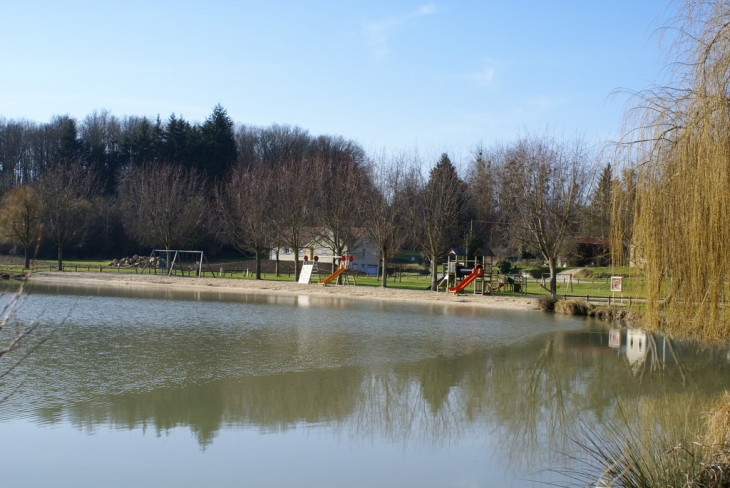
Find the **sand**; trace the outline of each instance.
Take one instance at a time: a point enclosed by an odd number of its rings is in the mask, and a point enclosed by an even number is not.
[[[367,286],[327,285],[312,284],[306,285],[291,282],[221,278],[170,277],[157,275],[141,275],[106,273],[97,273],[56,272],[52,273],[34,273],[31,282],[65,285],[86,286],[132,287],[161,289],[196,290],[215,290],[228,293],[254,293],[258,294],[323,297],[332,297],[365,300],[378,300],[398,302],[433,304],[434,303],[483,308],[517,310],[537,310],[537,299],[533,297],[521,297],[503,296],[498,293],[491,295],[476,295],[469,293],[455,295],[450,293],[383,288]]]

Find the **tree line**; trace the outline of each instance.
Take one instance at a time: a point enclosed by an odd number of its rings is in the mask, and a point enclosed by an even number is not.
[[[580,140],[568,141],[546,134],[520,136],[513,142],[475,148],[470,158],[455,164],[447,153],[427,158],[416,152],[368,154],[357,142],[337,135],[313,135],[299,127],[280,125],[258,127],[235,124],[219,104],[203,123],[192,123],[172,113],[167,120],[131,116],[119,118],[106,111],[94,112],[80,120],[60,115],[43,124],[20,120],[0,120],[0,236],[6,245],[25,249],[26,267],[38,235],[42,235],[41,254],[56,253],[60,269],[65,251],[75,257],[108,257],[135,252],[143,255],[152,248],[200,248],[213,255],[236,250],[256,260],[256,278],[260,278],[260,259],[274,248],[292,248],[298,275],[299,251],[311,236],[311,228],[325,228],[322,245],[340,256],[362,232],[368,232],[384,269],[401,248],[420,251],[431,270],[433,290],[437,283],[437,265],[452,245],[471,252],[486,245],[502,256],[538,257],[554,269],[560,259],[570,255],[574,236],[609,238],[612,194],[618,183],[609,163],[596,172],[595,152]]]

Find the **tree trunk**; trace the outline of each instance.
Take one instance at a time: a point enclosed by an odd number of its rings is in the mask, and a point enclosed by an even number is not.
[[[433,254],[431,256],[431,291],[438,291],[437,284],[437,271],[438,273],[437,256]]]
[[[382,270],[383,270],[381,278],[381,287],[386,288],[387,286],[387,276],[386,267],[387,259],[386,254],[385,252],[381,250],[381,256]]]
[[[281,247],[277,246],[276,251],[275,270],[275,276],[278,277],[280,276],[280,258],[279,260],[280,252],[280,248]]]
[[[58,271],[62,271],[63,269],[63,264],[62,266],[63,258],[63,245],[59,243],[58,248]]]
[[[255,252],[255,279],[257,280],[261,280],[261,253],[258,249]]]
[[[551,296],[552,298],[556,298],[557,282],[556,269],[555,260],[548,260],[548,264],[550,271],[551,276],[550,279],[550,287],[549,285]]]
[[[170,275],[172,271],[172,261],[170,258],[169,245],[165,243],[165,271],[166,271],[168,275]],[[215,277],[214,273],[212,277]]]
[[[28,246],[24,246],[24,265],[25,269],[29,269],[30,265],[29,252]]]
[[[339,268],[338,261],[341,265],[342,264],[342,260],[340,259],[341,255],[337,251],[337,249],[333,247],[332,272]],[[341,275],[336,278],[335,284],[340,286],[341,282]]]
[[[293,249],[294,257],[294,281],[296,282],[298,281],[299,267],[299,251],[298,246]]]

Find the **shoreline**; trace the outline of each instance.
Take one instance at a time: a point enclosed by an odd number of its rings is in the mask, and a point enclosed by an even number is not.
[[[40,272],[31,276],[29,283],[65,285],[88,287],[133,288],[144,289],[194,291],[216,291],[235,294],[257,294],[291,296],[305,296],[325,298],[340,298],[358,300],[378,300],[391,302],[450,305],[477,308],[507,310],[538,311],[537,298],[494,295],[476,295],[467,293],[456,295],[444,292],[434,292],[365,286],[339,285],[299,284],[295,282],[233,279],[229,278],[205,278],[101,273],[65,272]]]

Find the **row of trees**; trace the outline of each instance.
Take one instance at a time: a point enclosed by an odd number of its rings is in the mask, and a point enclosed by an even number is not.
[[[56,116],[49,123],[39,124],[25,120],[7,121],[0,119],[0,183],[5,189],[21,184],[30,184],[38,180],[45,171],[58,165],[80,161],[97,171],[104,194],[113,194],[116,190],[116,178],[120,169],[126,166],[154,163],[164,161],[192,168],[212,179],[222,176],[236,161],[238,152],[234,136],[233,123],[222,106],[217,106],[203,124],[192,124],[172,114],[165,123],[158,117],[154,122],[145,117],[128,116],[120,119],[106,111],[94,112],[79,122],[68,116]]]
[[[231,248],[256,257],[258,278],[261,258],[270,248],[291,247],[298,267],[298,254],[315,227],[328,229],[324,244],[338,256],[365,230],[378,247],[383,266],[402,248],[419,249],[431,267],[433,290],[436,286],[436,265],[451,245],[473,250],[478,246],[489,246],[502,255],[539,256],[554,270],[559,258],[567,256],[572,235],[608,237],[611,199],[615,181],[610,164],[594,179],[592,153],[581,141],[561,141],[547,134],[522,136],[512,143],[477,149],[473,158],[457,168],[447,154],[428,159],[414,153],[368,155],[356,142],[336,136],[312,136],[302,128],[276,125],[268,127],[235,126],[222,107],[217,106],[203,124],[192,124],[172,114],[167,121],[130,117],[119,119],[106,112],[94,112],[79,123],[68,117],[56,117],[46,125],[18,121],[0,122],[0,187],[4,194],[0,208],[0,233],[5,241],[23,247],[28,252],[43,223],[43,239],[55,245],[60,267],[65,249],[79,255],[103,255],[135,249],[196,247],[215,252]]]

